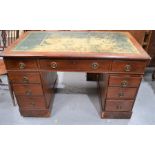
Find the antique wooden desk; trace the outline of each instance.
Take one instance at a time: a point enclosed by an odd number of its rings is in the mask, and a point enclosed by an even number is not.
[[[144,72],[146,66],[150,59],[147,53],[142,48],[138,42],[128,33],[124,32],[99,32],[77,31],[45,31],[43,32],[31,31],[20,37],[14,44],[7,48],[1,56],[4,57],[5,64],[8,72],[9,80],[10,81],[12,90],[15,94],[21,115],[25,116],[42,117],[46,117],[50,115],[52,105],[52,101],[54,97],[54,89],[56,85],[57,77],[57,71],[98,73],[98,85],[99,95],[101,102],[101,118],[131,118],[132,110],[136,97]]]

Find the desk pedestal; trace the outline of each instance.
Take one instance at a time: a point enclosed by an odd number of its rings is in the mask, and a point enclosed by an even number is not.
[[[141,75],[137,75],[119,74],[98,74],[98,81],[99,95],[101,103],[101,111],[102,109],[101,116],[103,118],[130,118],[132,114],[132,110],[141,81],[142,77]]]

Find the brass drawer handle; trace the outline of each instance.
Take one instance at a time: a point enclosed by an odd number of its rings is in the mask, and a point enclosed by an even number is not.
[[[100,66],[99,65],[97,62],[93,62],[95,63],[92,63],[91,67],[92,65],[92,69],[96,69]]]
[[[35,104],[34,102],[30,102],[30,103],[34,108]]]
[[[28,77],[24,76],[23,78],[23,82],[26,83],[30,82],[29,81]]]
[[[127,87],[128,83],[128,81],[124,80],[122,81],[121,82],[121,87]]]
[[[21,62],[20,64],[19,62],[19,68],[22,69],[23,69],[27,66],[25,64]]]
[[[27,90],[25,93],[27,96],[32,95],[32,91],[31,90]]]
[[[124,70],[124,71],[128,72],[131,71],[131,65],[125,65]]]
[[[124,93],[122,92],[121,92],[117,95],[120,97],[124,97]]]
[[[51,62],[51,64],[50,65],[52,69],[56,69],[57,67],[57,63],[55,62]]]

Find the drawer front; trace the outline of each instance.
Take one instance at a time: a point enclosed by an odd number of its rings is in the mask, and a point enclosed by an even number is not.
[[[45,109],[46,107],[46,103],[44,97],[32,97],[18,96],[17,99],[18,103],[20,108],[24,109],[28,108],[26,109]]]
[[[31,84],[25,85],[27,84],[22,85],[18,84],[13,84],[13,91],[14,91],[16,95],[23,95],[27,96],[38,95],[43,95],[43,91],[41,85],[37,84]]]
[[[108,111],[131,111],[132,109],[132,105],[133,107],[134,100],[108,100],[106,101],[105,110]]]
[[[7,59],[5,60],[6,68],[9,70],[32,70],[37,69],[37,64],[36,60],[32,59]]]
[[[137,91],[138,88],[127,88],[113,87],[108,87],[107,98],[110,99],[134,99],[136,97]]]
[[[37,73],[33,73],[21,72],[8,72],[9,79],[11,83],[24,83],[22,84],[26,83],[24,84],[35,83],[39,83],[37,84],[41,83],[40,76],[40,74],[36,72]]]
[[[129,72],[133,73],[131,72],[136,73],[144,73],[144,70],[146,66],[146,62],[140,61],[113,61],[112,66],[112,72],[122,72],[131,73]]]
[[[137,76],[138,77],[134,76],[136,77],[132,76],[124,76],[126,75],[119,76],[115,75],[111,75],[109,81],[109,86],[113,86],[126,87],[138,87],[140,85],[142,77],[140,75],[139,77]]]
[[[111,61],[109,60],[96,60],[98,61],[94,60],[49,60],[43,59],[41,60],[40,61],[40,68],[44,70],[48,70],[69,71],[82,71],[95,72],[99,72],[108,71],[110,69]]]

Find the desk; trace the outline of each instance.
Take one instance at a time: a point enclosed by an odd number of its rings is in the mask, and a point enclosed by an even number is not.
[[[5,58],[4,59],[12,89],[16,97],[20,112],[22,116],[43,117],[48,117],[50,114],[52,106],[52,101],[54,97],[54,92],[57,81],[57,71],[98,73],[98,90],[101,103],[101,118],[130,118],[132,114],[132,110],[136,97],[144,72],[146,66],[150,59],[149,55],[145,52],[137,41],[127,32],[99,32],[77,31],[42,31],[32,31],[24,34],[13,44],[5,50],[1,56]]]

